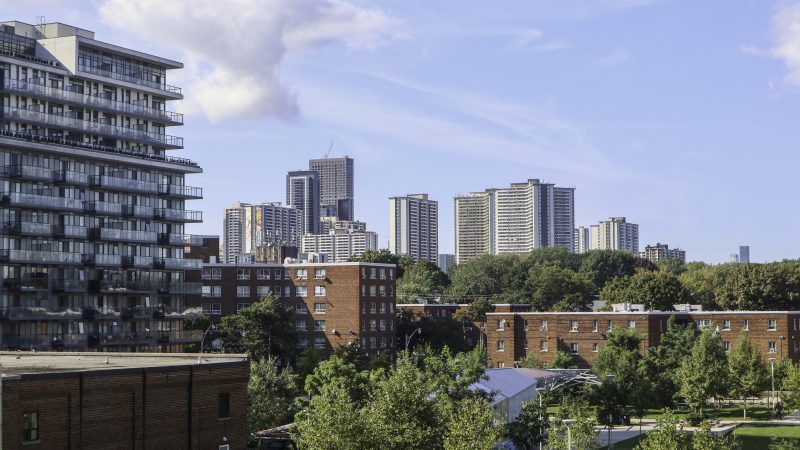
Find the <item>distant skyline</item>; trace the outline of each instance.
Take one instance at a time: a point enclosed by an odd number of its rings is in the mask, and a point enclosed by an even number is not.
[[[740,2],[675,0],[540,0],[503,2],[502,6],[479,1],[323,0],[171,0],[168,5],[156,0],[33,0],[25,2],[0,0],[2,19],[35,23],[38,16],[95,31],[99,40],[183,61],[187,68],[167,74],[167,82],[184,88],[186,125],[169,131],[185,138],[185,150],[171,153],[198,161],[206,173],[187,178],[187,184],[204,187],[205,200],[189,202],[187,208],[204,210],[205,223],[187,228],[192,233],[221,235],[224,209],[235,202],[284,201],[285,175],[324,155],[333,141],[331,156],[348,155],[355,159],[356,217],[379,234],[381,248],[388,244],[388,197],[424,192],[439,203],[439,245],[441,253],[453,253],[453,196],[534,178],[564,186],[575,186],[576,225],[589,225],[616,215],[640,225],[640,247],[660,242],[686,250],[689,261],[725,262],[743,245],[749,245],[753,263],[800,257],[800,244],[771,230],[789,229],[800,221],[800,213],[792,201],[800,158],[800,1],[745,0]]]

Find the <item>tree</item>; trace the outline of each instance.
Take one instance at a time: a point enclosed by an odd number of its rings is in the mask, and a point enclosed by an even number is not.
[[[526,295],[534,310],[541,311],[587,311],[591,309],[591,305],[597,290],[593,283],[583,275],[572,271],[554,266],[538,265],[532,267],[529,271],[525,286]]]
[[[678,276],[686,271],[685,263],[677,259],[671,258],[667,258],[657,262],[656,265],[659,271],[669,273],[673,275]]]
[[[800,409],[800,365],[791,364],[788,369],[786,377],[783,382],[782,389],[784,393],[782,399],[785,407],[790,410]]]
[[[430,345],[437,350],[447,347],[455,351],[464,351],[468,349],[464,329],[464,322],[454,317],[434,317],[426,313],[416,315],[412,312],[403,310],[397,315],[396,330],[396,344],[398,349],[405,349],[406,336],[412,334],[417,328],[421,329],[421,333],[417,334],[409,343],[409,351],[421,345]]]
[[[370,382],[369,373],[358,371],[354,364],[346,362],[340,357],[336,355],[332,355],[329,359],[318,365],[311,375],[307,376],[305,382],[305,392],[312,397],[324,394],[326,390],[333,389],[340,390],[346,393],[352,402],[359,406],[366,402],[370,391]]]
[[[298,387],[302,389],[304,387],[306,378],[310,375],[323,360],[323,356],[320,350],[314,347],[308,347],[300,354],[295,365],[295,369]]]
[[[224,352],[245,352],[250,354],[253,359],[260,359],[270,356],[280,358],[288,358],[294,355],[296,346],[296,333],[293,320],[294,313],[292,309],[281,302],[272,294],[235,314],[225,316],[220,323],[220,330],[222,337]]]
[[[690,354],[696,340],[696,333],[693,326],[683,326],[677,323],[674,315],[667,320],[665,332],[661,336],[658,346],[648,348],[646,355],[640,363],[643,378],[649,380],[652,384],[652,398],[656,405],[662,407],[672,407],[680,382],[678,375],[678,370],[683,360]]]
[[[769,380],[769,376],[766,364],[760,352],[753,345],[745,333],[742,333],[735,344],[728,357],[728,365],[730,372],[730,387],[732,395],[742,398],[743,414],[744,419],[746,419],[747,398],[759,395],[767,385]]]
[[[665,271],[653,272],[639,270],[631,277],[619,277],[606,284],[600,294],[600,298],[609,304],[627,302],[644,304],[650,309],[669,311],[673,310],[673,304],[689,303],[689,293],[684,287],[677,276]]]
[[[692,352],[683,362],[678,371],[680,381],[679,394],[692,408],[695,413],[702,416],[704,407],[708,399],[712,397],[719,397],[725,393],[727,386],[728,373],[727,360],[724,350],[720,347],[719,336],[708,327],[701,334],[699,338],[692,348]]]
[[[641,394],[644,390],[638,384],[645,381],[639,376],[639,362],[642,358],[638,348],[643,337],[634,330],[626,328],[619,328],[607,333],[607,345],[599,352],[593,365],[592,370],[600,376],[602,380],[600,384],[594,387],[592,394],[594,404],[598,406],[596,413],[598,422],[610,426],[620,421],[621,417],[626,411],[628,406],[634,403],[633,393]]]
[[[545,432],[550,426],[546,403],[543,399],[535,399],[522,404],[520,413],[515,420],[508,425],[506,433],[507,437],[521,450],[533,450],[538,448],[538,444],[544,440]]]
[[[691,450],[736,450],[740,449],[740,444],[733,435],[724,435],[711,432],[711,424],[707,421],[703,421],[699,429],[693,433],[691,441]]]
[[[281,370],[275,358],[268,357],[261,360],[255,360],[251,362],[250,377],[248,384],[248,427],[251,433],[292,422],[294,413],[293,400],[297,394],[294,377],[290,368]]]
[[[518,362],[519,367],[525,368],[536,369],[542,369],[544,365],[535,354],[527,354],[523,359]]]
[[[380,250],[368,250],[358,257],[353,256],[348,259],[349,262],[364,262],[388,264],[392,264],[396,265],[396,276],[398,280],[403,277],[405,268],[414,262],[413,259],[405,255],[395,255],[385,248]]]
[[[444,437],[443,446],[445,450],[494,450],[501,437],[500,428],[495,422],[494,411],[490,404],[485,400],[473,397],[465,399],[459,402],[448,422]]]
[[[343,387],[334,385],[327,388],[319,395],[312,397],[307,407],[296,416],[292,438],[299,449],[318,450],[362,450],[371,447],[368,440],[370,436],[367,430],[364,414],[357,404],[353,402],[347,390]]]
[[[619,277],[632,276],[638,268],[652,271],[656,271],[656,266],[651,262],[641,258],[629,252],[616,250],[594,250],[585,254],[580,270],[597,288],[602,290],[605,285],[614,278]]]
[[[795,263],[784,262],[768,264],[726,264],[715,267],[711,276],[711,282],[714,289],[715,303],[719,308],[727,310],[781,310],[792,309],[798,297],[798,283],[797,268]]]
[[[559,368],[573,368],[572,357],[567,353],[559,350],[554,353],[552,361],[548,364],[546,364],[546,368],[554,369]]]
[[[664,415],[657,419],[657,424],[653,431],[649,432],[646,436],[635,448],[637,450],[690,450],[691,448],[689,437],[683,430],[683,426],[670,410],[665,410]]]
[[[397,280],[397,293],[396,295],[398,303],[415,303],[418,297],[437,295],[441,295],[450,284],[448,276],[440,270],[438,266],[427,260],[419,260],[404,267],[403,276]]]
[[[599,433],[595,429],[593,421],[582,415],[579,415],[574,418],[574,422],[570,424],[557,418],[551,425],[548,431],[545,446],[548,450],[566,450],[570,448],[574,450],[595,450],[601,448],[596,440]]]

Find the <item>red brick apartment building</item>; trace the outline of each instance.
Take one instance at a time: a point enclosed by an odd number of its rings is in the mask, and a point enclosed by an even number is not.
[[[559,350],[570,354],[578,367],[587,367],[591,365],[600,349],[605,346],[606,333],[612,329],[625,327],[634,329],[643,335],[642,350],[659,344],[661,334],[666,330],[668,318],[674,315],[679,324],[692,324],[699,329],[712,328],[719,331],[723,347],[727,350],[733,346],[740,333],[746,333],[766,358],[775,359],[787,357],[796,362],[800,361],[800,311],[672,311],[568,312],[495,312],[487,314],[485,330],[487,346],[492,367],[511,367],[528,355],[535,355],[543,362],[550,362],[555,352]]]
[[[249,374],[249,364],[246,355],[204,355],[201,364],[196,354],[0,352],[2,368],[2,424],[0,448],[5,450],[30,449],[98,449],[185,449],[218,450],[246,449],[247,445],[247,385]]]
[[[202,294],[188,299],[189,306],[198,306],[216,322],[222,316],[233,314],[272,293],[295,310],[295,325],[299,335],[298,348],[313,346],[327,353],[340,346],[358,342],[373,357],[385,352],[394,354],[396,267],[390,264],[355,263],[232,264],[206,263],[200,272],[187,275],[200,277],[197,281],[202,282]]]

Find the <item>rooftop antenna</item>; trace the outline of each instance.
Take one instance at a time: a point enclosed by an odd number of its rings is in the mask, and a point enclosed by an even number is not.
[[[326,160],[329,156],[330,152],[331,152],[334,141],[332,140],[328,150],[324,157]]]
[[[40,16],[36,16],[36,29],[39,34],[39,35],[43,35],[45,33],[43,32],[45,21],[45,17],[46,16],[42,15]],[[36,36],[37,39],[41,36]]]

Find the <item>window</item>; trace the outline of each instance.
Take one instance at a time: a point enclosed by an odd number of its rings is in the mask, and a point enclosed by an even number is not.
[[[257,272],[257,279],[260,280],[270,280],[271,276],[270,269],[258,269]]]
[[[394,279],[394,269],[391,269],[390,267],[389,272],[389,279]]]
[[[380,331],[385,331],[386,329],[386,321],[382,319],[380,320],[379,321],[379,327]]]
[[[607,320],[607,327],[606,327],[609,332],[613,330],[613,325],[612,320]]]
[[[386,278],[386,270],[383,268],[381,268],[380,271],[380,278],[381,280],[385,280]]]
[[[577,354],[578,352],[578,343],[570,343],[570,353],[573,354]]]
[[[297,341],[296,347],[302,349],[307,348],[308,346],[308,339],[306,338],[299,338]]]
[[[259,298],[269,296],[272,292],[272,287],[270,286],[257,286],[257,294]]]
[[[250,278],[250,269],[244,268],[237,268],[237,280],[249,280]]]
[[[282,270],[280,269],[275,269],[275,278],[276,280],[281,278],[282,272]]]
[[[370,286],[370,295],[371,297],[375,297],[376,295],[376,287],[377,286],[374,285]]]
[[[236,311],[238,314],[241,310],[246,308],[250,306],[250,303],[237,303]]]
[[[703,330],[710,327],[711,325],[711,320],[709,319],[703,319],[701,320],[697,320],[697,327],[699,330]]]
[[[372,348],[376,348],[377,345],[376,342],[377,341],[375,336],[371,336],[373,337],[370,337],[370,347]]]
[[[290,280],[291,278],[290,274],[288,270],[287,269],[284,273],[284,279],[286,280]]]
[[[322,286],[318,285],[319,286],[314,286],[314,295],[319,297],[320,296],[326,296],[326,286]]]
[[[380,286],[379,287],[379,293],[380,297],[386,297],[386,286],[382,286],[384,285]]]
[[[592,332],[598,332],[598,322],[597,320],[593,320],[592,323]]]
[[[768,353],[775,354],[773,353],[777,353],[776,342],[774,341],[769,341],[768,344]]]
[[[202,271],[201,279],[204,280],[210,280],[211,278],[211,269],[209,268],[204,268]]]
[[[361,285],[361,296],[366,296],[366,287],[365,285]]]
[[[596,342],[592,344],[592,352],[597,353],[598,351],[598,342],[597,344]]]
[[[202,314],[207,315],[211,314],[211,304],[209,303],[202,303],[201,306]]]
[[[314,303],[314,313],[317,314],[325,314],[326,312],[326,303]]]
[[[727,353],[730,349],[730,342],[728,341],[723,341],[722,343],[722,347]]]
[[[220,268],[212,268],[211,271],[211,279],[214,280],[219,280],[221,279],[221,275],[222,269]]]
[[[325,338],[323,337],[318,337],[316,338],[315,339],[315,348],[320,349],[325,349],[327,346],[327,342]]]
[[[744,320],[743,323],[743,330],[745,331],[749,331],[749,320]]]
[[[631,329],[635,329],[636,327],[636,322],[633,320],[628,320],[627,323],[628,328]]]
[[[361,267],[361,277],[362,279],[366,279],[366,269],[365,267]]]
[[[529,320],[525,319],[523,321],[523,329],[524,331],[528,331],[528,321]]]
[[[777,320],[775,319],[768,319],[768,331],[776,331],[777,327]]]
[[[291,297],[291,287],[289,286],[284,286],[283,291],[283,297]]]
[[[504,352],[504,341],[502,340],[498,340],[496,343],[496,350],[499,352]]]
[[[372,267],[371,269],[370,267],[370,279],[374,280],[375,278],[376,280],[376,268]]]
[[[389,303],[389,312],[393,314],[394,312],[394,305],[393,303]]]
[[[299,319],[295,321],[295,329],[298,331],[307,331],[307,321],[304,319]]]
[[[250,286],[237,286],[237,297],[250,297]]]
[[[210,297],[211,295],[211,286],[207,286],[203,285],[202,288],[201,293],[202,297]]]
[[[317,331],[325,331],[326,329],[326,324],[325,320],[315,320],[314,323],[314,330]]]
[[[372,331],[376,331],[377,329],[377,322],[375,319],[371,319],[373,320],[370,320],[370,330]]]
[[[221,313],[221,303],[214,303],[212,304],[211,313],[213,315],[220,315]]]
[[[540,324],[539,327],[540,331],[548,331],[548,324],[547,320],[539,320]]]
[[[39,411],[33,411],[31,412],[25,412],[23,415],[23,442],[31,442],[39,440]]]
[[[305,286],[297,286],[296,289],[296,296],[299,297],[307,297],[307,287]]]
[[[386,312],[386,304],[382,302],[381,302],[379,306],[379,313],[381,313],[382,314]]]
[[[386,346],[386,338],[385,336],[381,336],[380,342],[380,346],[381,348],[385,348]]]
[[[314,278],[317,279],[325,279],[326,277],[326,269],[324,268],[316,268],[314,274]]]
[[[548,352],[548,341],[546,340],[540,340],[539,347],[540,352]]]
[[[497,331],[504,331],[505,321],[504,319],[501,319],[496,321],[497,325],[496,330],[497,328]]]
[[[298,303],[296,307],[296,312],[299,314],[307,314],[308,311],[307,306],[305,303]]]
[[[296,279],[307,279],[307,269],[297,269],[296,272]]]
[[[362,319],[361,324],[361,331],[366,331],[367,329],[366,320]]]
[[[230,393],[218,393],[218,419],[225,419],[230,418]]]
[[[523,340],[523,349],[527,350],[528,348],[528,340],[526,339],[527,340]]]
[[[570,332],[577,332],[578,330],[578,321],[574,320],[571,320],[570,323]]]
[[[370,312],[371,314],[375,314],[376,312],[376,302],[375,304],[374,302],[370,304]]]
[[[730,320],[723,320],[722,326],[722,330],[725,331],[730,331]]]

